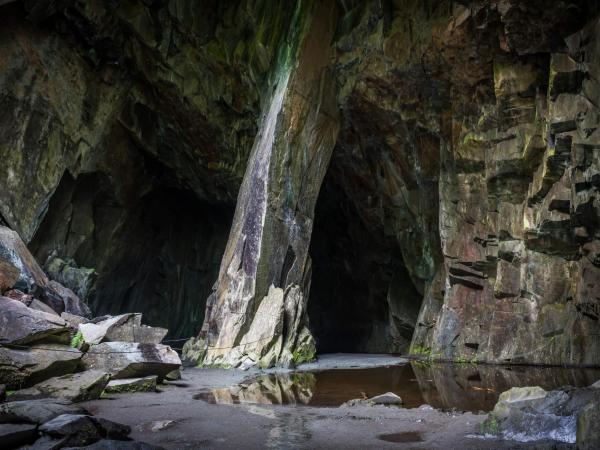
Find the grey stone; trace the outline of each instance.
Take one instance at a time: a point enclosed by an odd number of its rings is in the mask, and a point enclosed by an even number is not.
[[[600,430],[599,426],[600,422],[600,400],[596,399],[588,403],[581,411],[577,419],[577,429],[576,440],[579,450],[596,450],[600,448]]]
[[[84,414],[85,410],[66,401],[43,399],[38,400],[14,401],[0,404],[0,423],[29,422],[27,423],[41,424],[47,422],[60,415],[67,414]]]
[[[88,319],[84,317],[72,314],[66,312],[62,312],[60,316],[64,319],[71,328],[78,329],[78,328],[80,324],[84,324],[89,322],[89,319]]]
[[[82,447],[78,447],[79,450],[85,449],[90,450],[164,450],[164,448],[159,446],[154,445],[136,441],[129,441],[107,440],[101,440],[97,442],[88,446]],[[65,450],[73,450],[75,449],[67,447]]]
[[[12,395],[11,399],[20,400],[42,398],[61,398],[76,402],[92,400],[99,398],[111,376],[106,372],[94,370],[88,370],[84,372],[56,377],[37,384],[30,388],[18,391]]]
[[[391,392],[387,392],[387,393],[375,396],[367,400],[375,404],[386,405],[399,405],[403,403],[403,401],[401,397]]]
[[[147,376],[149,377],[138,378],[134,378],[111,380],[105,388],[105,392],[114,394],[118,393],[133,392],[152,392],[156,391],[157,381],[157,376]]]
[[[39,430],[53,437],[68,437],[67,444],[73,446],[82,446],[90,444],[99,440],[102,436],[93,418],[89,415],[75,414],[64,414],[54,418],[40,426]]]
[[[30,386],[49,378],[74,372],[83,354],[78,350],[64,345],[47,343],[46,344],[36,345],[26,349],[12,349],[5,347],[0,347],[0,382],[4,383],[11,389],[17,389]]]
[[[10,449],[19,447],[33,442],[38,436],[36,425],[28,424],[0,424],[0,443],[3,449]]]
[[[68,343],[69,339],[69,329],[65,321],[58,316],[29,308],[19,301],[10,299],[5,297],[0,297],[0,343],[7,344],[28,344],[42,341],[49,342]]]
[[[49,314],[56,315],[60,315],[54,311],[51,307],[40,301],[34,298],[28,306],[33,309],[44,312]]]
[[[82,334],[85,342],[91,345],[100,344],[107,336],[112,334],[113,337],[118,337],[126,332],[121,332],[118,330],[128,322],[132,328],[134,324],[141,325],[141,315],[139,314],[128,313],[117,316],[110,316],[98,322],[93,322],[81,324],[79,326],[79,330]],[[132,340],[127,342],[133,342]]]
[[[19,277],[19,271],[14,265],[7,261],[0,259],[0,294],[13,288]]]
[[[170,372],[177,369],[181,366],[181,361],[177,353],[168,346],[157,344],[142,344],[126,342],[105,342],[91,347],[82,359],[82,363],[87,369],[100,370],[110,373],[112,379],[143,377],[156,374],[161,380]]]
[[[70,289],[53,280],[50,280],[46,292],[46,296],[50,296],[62,300],[62,307],[59,312],[68,312],[68,313],[84,317],[91,317],[91,312],[87,304],[83,301]]]
[[[85,301],[88,296],[96,278],[96,274],[95,270],[90,268],[78,267],[73,259],[63,259],[55,256],[49,259],[45,264],[45,268],[48,275],[51,279],[55,280],[71,290],[80,298]]]
[[[180,380],[182,376],[181,373],[181,369],[177,369],[165,375],[165,380],[172,381]]]

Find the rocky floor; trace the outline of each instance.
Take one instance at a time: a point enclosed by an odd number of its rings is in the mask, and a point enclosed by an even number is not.
[[[331,408],[299,406],[251,405],[217,405],[193,399],[199,392],[215,388],[231,386],[256,375],[257,371],[185,368],[181,380],[162,387],[160,393],[141,393],[133,395],[111,395],[110,398],[88,402],[81,404],[96,416],[129,425],[132,429],[131,438],[170,449],[205,448],[361,448],[462,449],[554,448],[554,443],[542,442],[525,444],[506,441],[468,437],[479,430],[487,415],[467,413],[445,413],[430,408],[408,409],[380,406],[363,406]],[[566,445],[558,448],[572,448]]]

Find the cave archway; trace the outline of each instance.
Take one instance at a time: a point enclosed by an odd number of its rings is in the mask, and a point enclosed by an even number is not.
[[[153,162],[147,166],[155,172],[149,187],[132,201],[124,203],[122,197],[116,194],[114,181],[102,172],[87,173],[74,177],[66,171],[50,201],[47,212],[30,246],[40,263],[54,257],[72,260],[77,266],[95,268],[97,278],[87,300],[95,316],[128,312],[142,312],[144,324],[169,328],[169,338],[187,338],[197,334],[204,318],[205,304],[217,276],[232,220],[232,206],[208,204],[183,187],[175,184],[165,168]]]
[[[372,228],[365,225],[353,202],[339,186],[330,171],[325,178],[317,204],[310,252],[312,260],[312,280],[308,306],[310,328],[316,340],[318,353],[342,352],[387,353],[404,353],[408,350],[422,300],[406,269],[398,243],[393,236],[387,236],[382,228]]]

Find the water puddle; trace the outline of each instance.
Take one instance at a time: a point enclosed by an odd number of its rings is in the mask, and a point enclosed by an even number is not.
[[[581,387],[587,386],[600,379],[600,369],[586,369],[522,366],[494,366],[459,364],[425,364],[421,362],[412,362],[399,366],[363,369],[329,370],[317,372],[277,373],[263,375],[236,386],[199,393],[194,398],[217,404],[254,404],[299,405],[336,407],[350,400],[360,398],[365,399],[387,392],[393,392],[403,399],[403,408],[413,408],[426,404],[438,409],[478,412],[492,410],[500,393],[513,387],[536,385],[548,390],[568,385]]]
[[[423,438],[419,432],[399,432],[401,433],[383,434],[378,436],[378,440],[379,439],[387,442],[398,443],[422,442]]]

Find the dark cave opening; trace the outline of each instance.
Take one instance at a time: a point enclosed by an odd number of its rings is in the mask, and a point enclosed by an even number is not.
[[[386,236],[383,229],[371,229],[362,221],[354,203],[337,184],[335,178],[327,174],[316,207],[313,233],[310,250],[312,261],[312,280],[308,308],[310,328],[316,340],[318,353],[346,352],[383,353],[404,353],[408,350],[421,304],[422,298],[411,280],[404,263],[399,245],[393,237]]]
[[[197,334],[204,318],[205,304],[217,275],[232,219],[232,207],[204,203],[191,192],[171,183],[163,176],[167,171],[163,168],[160,176],[155,178],[150,188],[134,200],[125,203],[117,198],[113,185],[107,176],[97,172],[73,177],[66,172],[49,203],[48,211],[31,244],[32,250],[41,263],[53,255],[74,260],[77,266],[95,268],[97,279],[87,301],[95,316],[107,314],[115,315],[127,312],[142,312],[144,324],[169,328],[168,338],[186,338]]]

